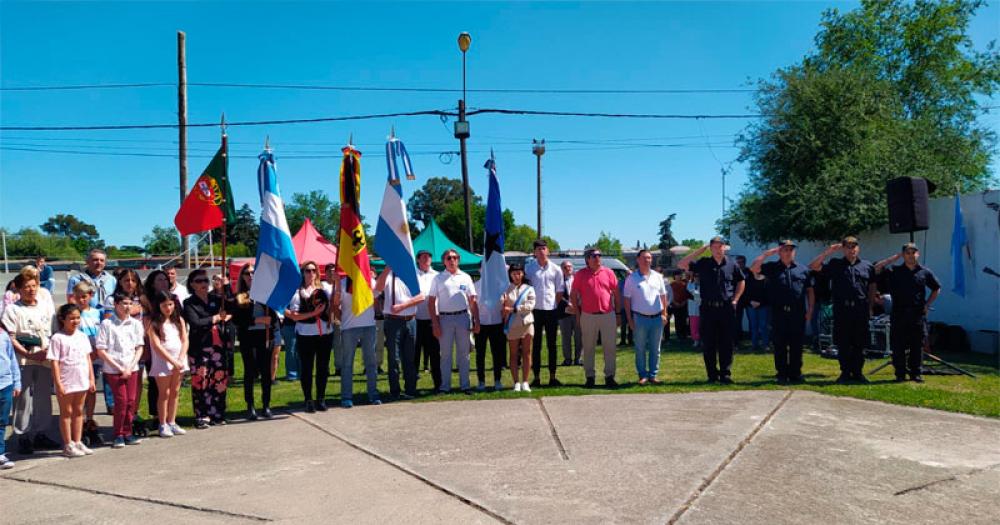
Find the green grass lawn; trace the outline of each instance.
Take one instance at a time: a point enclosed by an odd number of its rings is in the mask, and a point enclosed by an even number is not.
[[[975,379],[964,376],[927,375],[925,384],[892,382],[894,375],[891,366],[870,377],[870,385],[838,385],[833,382],[839,374],[838,361],[806,352],[803,369],[808,383],[802,385],[782,386],[775,383],[772,353],[738,352],[734,359],[733,376],[735,384],[726,386],[705,384],[705,371],[700,351],[672,340],[661,353],[660,379],[666,383],[659,386],[638,386],[633,348],[618,348],[616,380],[622,385],[613,391],[602,387],[603,360],[599,349],[596,365],[598,388],[585,390],[583,368],[578,366],[559,366],[557,376],[566,386],[534,388],[530,394],[512,392],[510,372],[505,370],[502,380],[506,390],[492,392],[492,362],[487,352],[487,392],[466,395],[459,392],[446,395],[432,394],[431,373],[421,371],[418,385],[421,395],[415,402],[451,400],[632,393],[657,393],[765,389],[784,389],[807,390],[835,396],[843,396],[992,417],[1000,417],[1000,373],[990,365],[990,357],[976,354],[939,355],[977,375]],[[272,389],[272,408],[302,408],[303,398],[299,383],[281,380]],[[236,353],[236,376],[229,386],[228,411],[231,417],[243,417],[246,406],[243,398],[242,361]],[[359,350],[355,359],[354,399],[357,404],[367,400]],[[182,391],[179,409],[182,424],[190,424],[192,413],[190,389],[186,384]],[[338,405],[341,382],[339,377],[330,377],[326,395],[332,407]],[[387,375],[380,374],[378,386],[383,402],[388,400]],[[870,371],[883,360],[871,360],[864,369]],[[471,379],[474,388],[477,382],[473,355]],[[453,392],[459,383],[456,372],[452,378]],[[284,377],[283,352],[278,377]],[[255,398],[260,409],[260,389],[258,384]],[[141,412],[146,417],[144,398]],[[543,370],[543,381],[547,381],[547,371]]]

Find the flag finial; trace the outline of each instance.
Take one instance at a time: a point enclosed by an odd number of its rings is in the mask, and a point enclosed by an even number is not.
[[[347,145],[351,147],[353,147],[353,134],[352,132],[349,136],[348,142]]]
[[[265,139],[264,148],[265,151],[270,151],[271,149],[269,142],[269,135],[266,135]]]
[[[390,136],[390,140],[395,139],[394,124],[392,127],[391,125]]]
[[[220,126],[223,136],[227,135],[226,134],[226,129],[225,116],[224,112],[222,112],[220,122]]]

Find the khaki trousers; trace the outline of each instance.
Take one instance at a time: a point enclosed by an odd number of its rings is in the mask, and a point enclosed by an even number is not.
[[[595,378],[595,357],[598,335],[600,335],[604,358],[604,377],[614,377],[616,370],[616,319],[614,311],[603,314],[592,314],[582,313],[580,317],[580,326],[582,338],[583,356],[583,362],[586,378]]]

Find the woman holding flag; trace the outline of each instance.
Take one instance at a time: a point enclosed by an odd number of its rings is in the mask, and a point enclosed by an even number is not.
[[[262,418],[271,419],[270,403],[272,368],[272,362],[270,346],[279,327],[277,314],[265,304],[252,300],[249,295],[253,280],[254,267],[252,263],[246,263],[241,270],[237,285],[235,318],[244,366],[244,395],[247,406],[249,421],[257,420],[258,416],[254,404],[254,384],[259,376],[262,390]]]
[[[184,301],[183,316],[190,328],[188,360],[191,371],[191,386],[196,428],[203,429],[211,425],[225,425],[226,394],[230,377],[226,357],[234,343],[234,331],[231,319],[232,304],[225,304],[226,299],[210,291],[210,280],[204,268],[191,271],[187,281],[187,288],[192,295]]]
[[[333,330],[330,303],[330,293],[321,286],[317,264],[312,261],[305,261],[301,266],[302,281],[300,287],[292,298],[285,313],[286,317],[296,322],[295,330],[300,363],[300,373],[299,377],[305,401],[306,412],[325,411],[327,407],[325,400],[326,386],[329,373],[330,354],[333,342]],[[312,395],[313,370],[315,365],[316,403]]]
[[[511,372],[515,391],[531,392],[528,380],[528,376],[532,369],[532,341],[534,333],[532,310],[536,300],[534,290],[525,277],[523,267],[518,264],[511,264],[508,270],[508,276],[511,283],[502,297],[504,321],[504,330],[507,336],[510,350],[510,358],[509,365]],[[518,381],[518,364],[520,360],[521,382]]]

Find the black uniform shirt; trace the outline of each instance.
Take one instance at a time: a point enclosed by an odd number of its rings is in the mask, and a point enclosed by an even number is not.
[[[886,284],[893,301],[893,308],[903,308],[924,307],[926,300],[926,289],[938,290],[940,285],[936,277],[930,269],[918,264],[912,271],[904,264],[884,268],[882,278]]]
[[[762,264],[760,274],[767,278],[767,293],[772,305],[779,306],[803,306],[807,289],[813,287],[813,280],[811,276],[811,272],[807,266],[799,264],[793,261],[789,267],[780,261],[773,261]]]
[[[744,280],[744,275],[731,257],[724,256],[722,263],[717,263],[713,257],[699,259],[690,265],[690,269],[699,275],[701,301],[732,301],[735,295],[736,283]]]
[[[859,258],[855,260],[854,264],[849,263],[845,257],[830,260],[822,266],[822,273],[831,280],[832,296],[835,301],[867,301],[869,284],[875,279],[874,267],[869,261]]]

